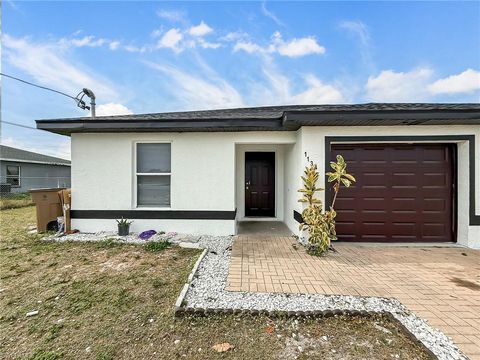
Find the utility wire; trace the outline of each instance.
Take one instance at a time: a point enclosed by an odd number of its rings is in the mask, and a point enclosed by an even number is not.
[[[34,130],[41,130],[34,127],[29,126],[15,123],[7,121],[1,120],[0,123],[4,123],[6,124],[20,127]]]
[[[63,95],[77,101],[78,99],[63,92],[46,87],[35,84],[19,78],[3,73],[0,72],[0,75],[3,76],[22,82],[29,85],[33,86],[50,91]]]

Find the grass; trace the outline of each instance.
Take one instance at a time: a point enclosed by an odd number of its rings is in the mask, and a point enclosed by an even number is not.
[[[427,359],[427,354],[399,331],[396,323],[382,316],[349,318],[341,316],[317,320],[272,319],[265,316],[218,315],[209,317],[186,317],[175,319],[173,315],[173,305],[193,265],[200,254],[199,250],[170,247],[158,252],[147,251],[141,246],[115,242],[89,243],[72,242],[58,243],[41,241],[37,235],[28,235],[24,228],[35,221],[34,207],[28,207],[1,211],[0,246],[0,358],[45,360],[68,359],[180,359],[288,359],[296,357],[300,359],[318,358],[327,359],[390,359],[398,355],[402,359]],[[236,347],[225,354],[216,353],[211,346],[226,342]],[[26,317],[26,312],[38,310],[38,316]],[[380,332],[378,325],[389,331]],[[321,340],[328,335],[328,341]]]
[[[1,195],[0,198],[0,210],[4,210],[8,209],[19,208],[34,205],[30,194],[28,193],[9,193],[11,194]]]
[[[171,246],[171,244],[167,241],[149,241],[145,246],[145,250],[151,252],[158,252],[163,250]]]

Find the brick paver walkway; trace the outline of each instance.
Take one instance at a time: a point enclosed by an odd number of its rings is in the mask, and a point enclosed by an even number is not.
[[[396,298],[419,316],[428,320],[430,324],[452,337],[457,345],[472,359],[480,359],[480,251],[462,248],[424,247],[361,246],[340,244],[336,246],[338,253],[320,258],[309,256],[300,245],[296,251],[292,246],[294,239],[286,237],[239,235],[233,245],[227,290],[234,291],[281,292],[298,293],[335,294],[392,297]]]

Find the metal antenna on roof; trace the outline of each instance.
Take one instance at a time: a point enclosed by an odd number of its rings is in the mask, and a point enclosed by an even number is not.
[[[95,119],[95,100],[96,98],[92,90],[86,88],[82,88],[84,89],[78,94],[77,95],[75,99],[77,102],[77,106],[81,108],[82,109],[91,110],[91,117]],[[87,106],[83,98],[85,95],[90,98],[90,106]]]

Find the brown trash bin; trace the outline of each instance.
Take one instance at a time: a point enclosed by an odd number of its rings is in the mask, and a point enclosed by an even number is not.
[[[63,216],[62,206],[60,201],[59,192],[65,188],[45,188],[43,189],[34,189],[30,190],[33,202],[36,204],[37,228],[37,232],[44,232],[48,230],[57,230],[57,217]]]

